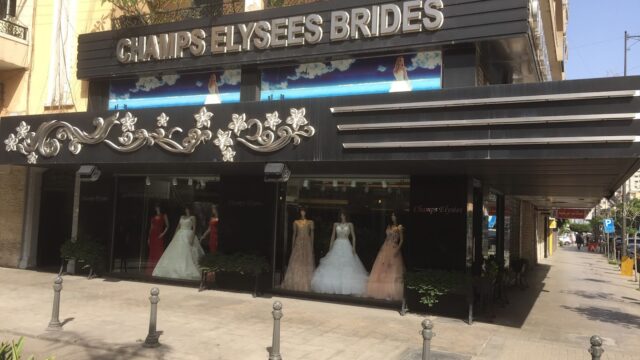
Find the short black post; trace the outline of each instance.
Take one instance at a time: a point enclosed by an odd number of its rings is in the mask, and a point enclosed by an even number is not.
[[[433,325],[432,320],[426,319],[422,323],[422,329],[423,343],[422,360],[430,360],[430,350],[431,340],[436,334],[432,331]]]
[[[157,305],[159,301],[159,289],[154,287],[150,292],[151,296],[149,298],[151,305],[149,331],[143,345],[145,347],[157,347],[160,345],[159,341],[160,333],[156,331],[157,317]]]
[[[282,360],[280,353],[280,320],[283,316],[282,309],[282,302],[276,301],[273,305],[273,309],[272,313],[274,320],[272,345],[269,356],[268,360]]]
[[[601,338],[599,336],[595,335],[590,338],[590,342],[591,346],[589,350],[590,355],[591,353],[592,360],[600,360],[603,353],[604,353],[604,349],[602,347],[603,342]]]
[[[63,324],[59,321],[60,298],[60,293],[62,289],[62,285],[63,279],[59,276],[57,276],[54,281],[53,290],[54,288],[54,299],[53,303],[52,316],[49,324],[47,330],[61,330]]]

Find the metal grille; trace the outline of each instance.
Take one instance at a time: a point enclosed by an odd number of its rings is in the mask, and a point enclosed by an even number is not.
[[[121,29],[147,25],[168,23],[186,20],[213,17],[229,14],[240,13],[244,11],[244,0],[218,0],[206,5],[167,11],[157,11],[152,13],[141,15],[125,15],[112,19],[112,29]]]
[[[13,23],[7,20],[0,19],[0,32],[11,36],[19,38],[23,40],[27,40],[27,28],[23,26]]]

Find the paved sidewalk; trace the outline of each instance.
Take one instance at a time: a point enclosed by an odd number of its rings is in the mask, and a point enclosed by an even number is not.
[[[284,298],[253,298],[247,294],[212,291],[198,293],[196,289],[176,286],[160,285],[159,322],[158,329],[163,331],[160,349],[141,348],[148,326],[150,284],[134,282],[65,276],[62,295],[61,320],[70,319],[60,333],[44,331],[50,318],[53,274],[0,268],[0,339],[26,337],[26,352],[41,359],[51,354],[61,359],[227,359],[239,360],[268,359],[267,347],[271,344],[271,305],[275,299],[283,302],[282,353],[285,359],[318,359],[417,360],[421,349],[420,323],[422,318],[416,315],[399,316],[396,311]],[[538,287],[534,284],[526,291],[515,290],[510,293],[510,306],[496,309],[497,316],[492,323],[475,322],[471,327],[459,319],[433,317],[436,335],[432,346],[443,359],[590,359],[587,351],[589,335],[599,334],[606,339],[604,359],[640,359],[640,294],[629,281],[620,277],[601,255],[579,252],[570,248],[561,250],[539,267],[537,273],[541,278]]]

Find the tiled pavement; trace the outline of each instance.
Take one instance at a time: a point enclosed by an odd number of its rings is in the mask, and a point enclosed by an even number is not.
[[[246,294],[213,291],[197,292],[194,288],[160,285],[159,330],[165,331],[160,340],[163,345],[155,350],[140,347],[148,326],[148,296],[151,285],[143,283],[65,276],[62,297],[61,319],[71,319],[60,333],[44,331],[50,317],[52,274],[0,268],[0,339],[26,336],[26,352],[37,354],[38,360],[53,354],[59,359],[266,359],[271,340],[271,305],[275,298],[253,298]],[[436,336],[432,343],[438,359],[590,359],[587,352],[589,335],[598,334],[605,338],[605,359],[640,359],[640,293],[628,279],[620,277],[601,255],[581,252],[569,248],[562,249],[541,264],[531,280],[531,287],[524,291],[514,290],[509,293],[510,304],[503,308],[495,308],[496,316],[489,322],[477,322],[470,326],[458,319],[434,317]],[[420,327],[421,317],[412,314],[402,317],[394,311],[310,301],[277,298],[284,303],[282,326],[282,354],[285,359],[389,359],[408,360],[419,359],[421,344]]]

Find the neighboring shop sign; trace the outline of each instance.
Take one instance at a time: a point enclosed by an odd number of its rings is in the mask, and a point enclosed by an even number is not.
[[[587,211],[584,209],[558,209],[556,210],[555,211],[555,216],[556,218],[567,219],[583,219],[587,216]]]
[[[191,56],[198,57],[208,54],[212,55],[318,44],[326,38],[331,42],[372,38],[409,33],[438,30],[443,27],[444,20],[442,0],[410,0],[399,4],[393,3],[341,10],[331,11],[328,17],[317,14],[300,15],[226,25],[214,26],[209,29],[200,28],[189,30],[122,38],[118,40],[116,47],[116,57],[120,63],[131,63],[177,59]],[[323,29],[325,22],[329,24],[328,33]]]
[[[609,218],[603,220],[603,231],[606,233],[613,233],[615,232],[615,228],[614,224],[613,219]]]

